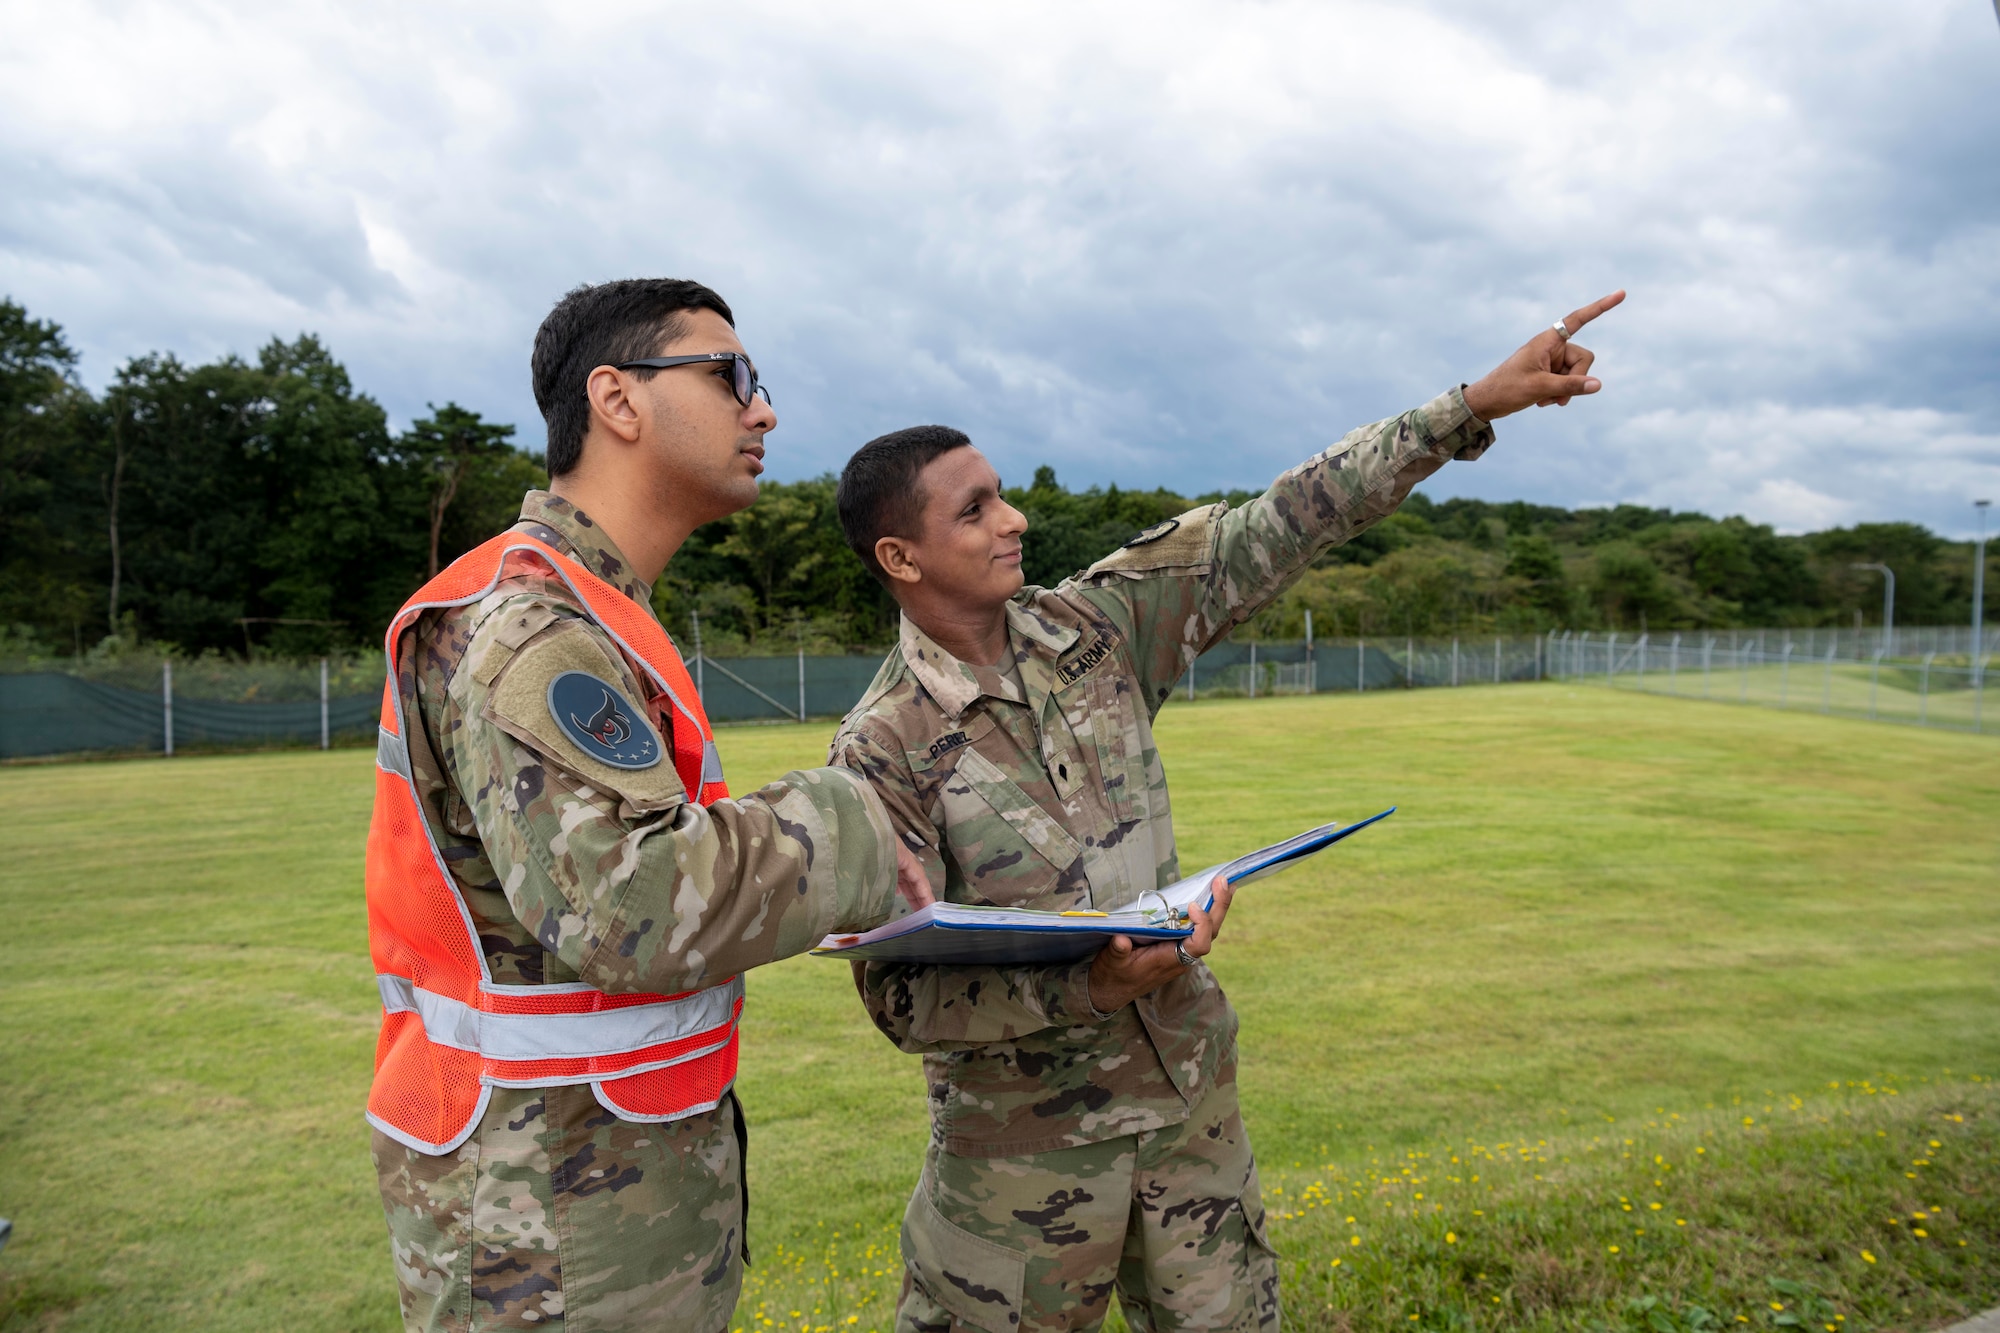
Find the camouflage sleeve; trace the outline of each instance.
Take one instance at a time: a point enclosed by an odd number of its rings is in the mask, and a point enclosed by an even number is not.
[[[1103,1021],[1088,1000],[1089,962],[1053,967],[951,967],[885,963],[855,964],[855,983],[871,1019],[893,1044],[909,1053],[960,1050],[1015,1039],[1049,1027]],[[832,746],[831,761],[858,771],[881,799],[897,834],[924,864],[935,895],[944,900],[951,888],[939,830],[923,806],[910,769],[900,750],[861,728],[843,728]]]
[[[488,617],[447,689],[445,760],[513,911],[527,929],[589,985],[609,991],[673,993],[715,984],[748,968],[809,950],[831,931],[866,930],[887,921],[895,899],[894,835],[880,801],[855,774],[837,767],[790,773],[755,793],[702,806],[689,802],[669,759],[636,769],[601,763],[555,721],[551,684],[562,674],[582,671],[615,688],[639,729],[649,727],[644,712],[629,704],[639,685],[596,626],[572,616],[553,614],[516,651],[493,641],[487,627],[510,617]]]
[[[1494,442],[1492,427],[1469,411],[1457,387],[1414,410],[1351,431],[1330,448],[1279,476],[1264,494],[1235,511],[1219,504],[1190,512],[1150,530],[1077,576],[1072,588],[1126,627],[1146,701],[1155,710],[1196,657],[1272,601],[1322,550],[1348,541],[1399,507],[1414,486],[1453,459],[1475,460]]]

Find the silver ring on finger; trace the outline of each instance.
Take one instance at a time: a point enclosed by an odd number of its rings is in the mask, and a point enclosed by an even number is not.
[[[1564,342],[1568,341],[1572,336],[1563,319],[1559,319],[1550,326]]]
[[[1178,959],[1184,967],[1194,967],[1198,963],[1198,959],[1186,951],[1184,943],[1177,940],[1175,944],[1175,952]]]

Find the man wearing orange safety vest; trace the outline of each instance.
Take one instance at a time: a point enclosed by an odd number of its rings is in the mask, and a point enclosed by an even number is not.
[[[406,1324],[412,1329],[722,1330],[736,1302],[744,1248],[743,1117],[732,1094],[744,969],[808,950],[827,933],[880,925],[899,891],[916,907],[929,899],[928,885],[869,786],[841,768],[791,773],[758,792],[731,799],[699,697],[650,604],[651,585],[694,527],[750,505],[775,416],[720,296],[691,281],[632,280],[575,289],[544,320],[532,354],[535,395],[547,422],[551,490],[527,495],[518,525],[462,557],[416,594],[393,621],[367,868],[370,943],[385,1013],[368,1113]]]

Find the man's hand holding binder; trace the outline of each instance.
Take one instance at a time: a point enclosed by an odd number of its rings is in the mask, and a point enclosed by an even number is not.
[[[936,900],[922,863],[900,838],[895,843],[898,863],[897,878],[897,891],[912,910],[920,909]]]
[[[1088,976],[1090,1001],[1099,1014],[1111,1014],[1167,983],[1191,965],[1181,957],[1199,958],[1211,951],[1229,909],[1234,890],[1226,875],[1218,872],[1211,882],[1212,906],[1205,911],[1199,903],[1191,903],[1185,910],[1196,930],[1186,941],[1135,945],[1130,937],[1117,935],[1094,958]]]

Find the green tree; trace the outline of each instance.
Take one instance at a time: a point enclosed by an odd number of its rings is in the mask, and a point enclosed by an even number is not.
[[[91,498],[96,479],[94,441],[96,404],[76,380],[77,358],[55,323],[31,318],[23,305],[0,298],[0,627],[16,625],[15,640],[69,649],[100,637],[106,623],[105,606],[93,571],[101,535]]]
[[[1096,562],[1148,527],[1193,508],[1195,503],[1168,490],[1128,491],[1113,486],[1072,493],[1059,485],[1053,467],[1039,466],[1028,489],[1009,489],[1004,497],[1024,514],[1030,524],[1023,538],[1023,576],[1031,584],[1049,587]]]
[[[1676,610],[1675,599],[1659,567],[1645,550],[1632,541],[1620,539],[1607,542],[1595,549],[1590,593],[1608,625],[1616,629],[1629,625],[1669,624]]]
[[[371,399],[355,392],[345,370],[310,336],[289,343],[273,340],[253,366],[234,357],[192,368],[169,355],[138,358],[121,369],[107,399],[123,469],[117,511],[124,607],[130,609],[141,632],[193,650],[266,648],[284,655],[372,642],[397,603],[422,578],[421,536],[386,501],[384,481],[393,467],[384,413]]]
[[[1519,581],[1526,601],[1545,616],[1547,625],[1560,625],[1569,614],[1571,595],[1564,563],[1554,543],[1544,536],[1532,534],[1511,539],[1508,545],[1506,573]]]
[[[515,431],[513,425],[485,422],[480,414],[449,402],[441,409],[431,404],[432,415],[416,421],[396,439],[395,450],[403,462],[429,484],[426,501],[427,535],[427,577],[435,577],[442,567],[440,554],[447,520],[453,504],[468,487],[468,481],[498,471],[506,472],[506,464],[524,457],[510,444]]]

